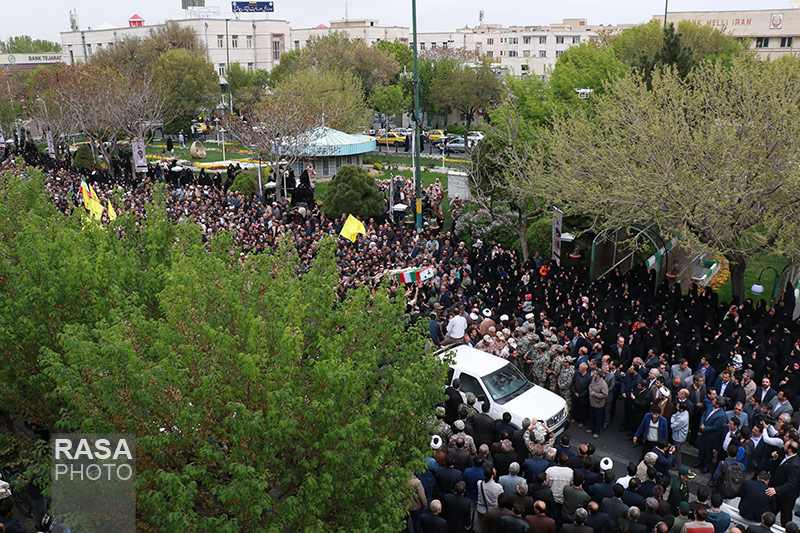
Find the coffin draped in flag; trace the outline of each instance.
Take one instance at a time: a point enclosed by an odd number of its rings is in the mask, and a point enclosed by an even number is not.
[[[431,266],[426,267],[416,268],[409,268],[398,270],[393,270],[389,272],[390,275],[396,277],[401,283],[409,283],[417,281],[424,281],[435,276],[435,268]]]

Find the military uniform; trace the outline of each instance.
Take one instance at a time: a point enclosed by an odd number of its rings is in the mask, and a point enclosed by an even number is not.
[[[543,341],[536,344],[534,350],[534,354],[531,371],[534,382],[539,385],[544,385],[547,377],[546,370],[548,369],[550,362],[549,358],[545,350],[547,346]]]
[[[567,408],[571,413],[572,401],[572,386],[575,370],[571,364],[565,367],[562,365],[561,373],[560,371],[557,381],[558,387],[558,393],[562,398],[566,400]]]

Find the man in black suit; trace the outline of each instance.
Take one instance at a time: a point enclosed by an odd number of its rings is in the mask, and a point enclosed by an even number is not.
[[[457,437],[455,441],[455,446],[451,446],[446,453],[446,458],[452,457],[454,467],[462,472],[470,466],[471,458],[469,451],[465,447],[465,441],[463,437]]]
[[[494,430],[495,422],[493,418],[488,413],[490,409],[490,405],[488,401],[482,403],[482,413],[473,416],[472,423],[473,430],[475,434],[474,439],[477,448],[482,444],[491,445],[495,438]]]
[[[633,506],[628,511],[627,517],[619,519],[618,524],[618,530],[622,525],[627,526],[628,533],[647,533],[646,525],[639,523],[640,513],[640,508]]]
[[[434,475],[438,486],[440,495],[453,492],[457,482],[462,480],[462,472],[454,467],[455,461],[452,455],[445,458],[446,466],[437,468],[437,469]]]
[[[784,445],[785,456],[775,471],[770,482],[770,487],[765,491],[768,496],[775,496],[777,508],[780,514],[780,522],[783,527],[791,520],[794,504],[800,494],[800,459],[797,455],[798,449],[798,443],[789,439]]]
[[[769,461],[769,450],[770,446],[763,440],[762,435],[764,430],[760,422],[758,422],[752,427],[750,440],[753,442],[753,449],[748,466],[748,469],[753,472],[758,472],[768,469]]]
[[[627,514],[629,507],[622,500],[622,496],[624,492],[624,488],[621,484],[617,483],[612,487],[613,497],[609,498],[604,498],[601,505],[601,510],[606,513],[616,522],[625,517]]]
[[[592,528],[594,533],[610,533],[616,530],[615,523],[607,513],[600,511],[598,503],[592,500],[587,506],[588,514],[586,525]]]
[[[770,474],[766,471],[760,471],[755,480],[747,480],[743,483],[741,497],[739,505],[739,511],[742,517],[751,521],[759,521],[764,513],[775,511],[775,498],[767,495],[766,492],[770,479]]]
[[[494,430],[495,436],[498,440],[504,431],[507,433],[509,440],[513,434],[516,428],[511,424],[512,417],[509,412],[504,412],[501,419],[495,421]]]
[[[587,493],[591,496],[592,500],[600,504],[604,499],[613,497],[613,489],[615,478],[614,472],[611,470],[606,470],[603,474],[603,479],[601,483],[595,483],[587,487]]]
[[[761,405],[768,405],[777,393],[771,386],[771,379],[767,376],[762,377],[762,386],[757,389],[755,396],[758,400]]]
[[[524,441],[524,434],[528,429],[530,425],[530,419],[526,418],[522,420],[522,427],[514,431],[511,437],[512,445],[518,457],[517,462],[523,464],[525,460],[530,457],[529,451]]]
[[[741,372],[734,372],[731,377],[731,385],[727,389],[724,396],[729,399],[728,404],[732,406],[739,402],[743,404],[746,400],[746,393],[741,384],[742,376]]]
[[[770,512],[766,512],[761,515],[760,521],[760,525],[755,525],[747,527],[746,533],[772,533],[771,527],[775,522],[775,515]]]
[[[460,390],[461,383],[459,378],[457,378],[452,381],[452,385],[447,387],[445,391],[446,398],[445,405],[445,421],[449,424],[453,424],[458,418],[458,408],[463,402]]]
[[[466,496],[466,483],[462,480],[455,484],[455,493],[445,494],[442,501],[442,511],[441,516],[446,520],[448,527],[450,533],[465,533],[471,530],[472,510],[470,501]]]
[[[423,514],[420,521],[421,523],[423,533],[448,533],[448,524],[446,520],[439,515],[442,509],[442,503],[438,500],[432,500],[432,501],[429,507],[430,513]]]

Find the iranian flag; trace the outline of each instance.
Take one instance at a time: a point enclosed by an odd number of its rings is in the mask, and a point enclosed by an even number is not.
[[[415,268],[411,268],[394,271],[393,274],[402,283],[411,283],[417,281],[424,281],[431,278],[435,275],[435,268],[430,266],[429,267]]]

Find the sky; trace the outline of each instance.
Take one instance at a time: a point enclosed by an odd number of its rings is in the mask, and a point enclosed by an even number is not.
[[[664,0],[562,0],[556,1],[520,0],[417,0],[418,31],[451,31],[460,27],[478,25],[479,11],[484,9],[484,22],[505,25],[544,25],[560,21],[564,18],[586,18],[590,24],[644,23],[664,10]],[[184,17],[180,0],[0,0],[0,39],[22,34],[60,42],[59,32],[69,31],[69,11],[76,8],[81,29],[109,24],[115,27],[126,26],[128,18],[135,13],[143,17],[146,25]],[[411,26],[411,0],[274,0],[275,12],[270,18],[287,20],[296,28],[311,27],[344,18],[346,1],[348,18],[377,18],[381,25]],[[789,0],[669,0],[669,11],[745,10],[752,9],[789,9]],[[232,17],[230,1],[206,0],[206,6],[219,6],[222,18]]]

